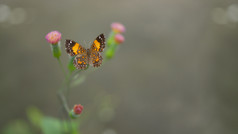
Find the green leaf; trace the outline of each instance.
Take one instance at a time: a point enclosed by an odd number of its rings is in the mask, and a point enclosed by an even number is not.
[[[63,121],[56,118],[50,117],[45,117],[44,119],[43,117],[42,124],[42,128],[43,134],[66,134],[64,133],[71,134],[78,134],[78,129],[79,123],[71,121]]]
[[[40,127],[42,118],[43,118],[43,114],[41,113],[39,109],[33,106],[26,109],[28,110],[25,112],[27,112],[27,116],[30,121],[34,126],[39,127]]]
[[[70,58],[68,65],[68,69],[71,73],[72,72],[76,69],[73,63],[73,62],[75,58],[75,56],[71,56],[73,57],[70,56]]]
[[[62,125],[59,120],[54,118],[48,117],[46,117],[42,119],[42,125],[41,123],[42,130],[44,134],[63,134],[63,129],[62,131],[63,127],[62,128],[63,123]]]
[[[81,76],[72,82],[71,86],[72,88],[77,86],[81,84],[86,80],[86,76],[85,75],[81,75]]]
[[[32,134],[32,132],[28,124],[23,120],[16,120],[12,122],[11,122],[3,129],[3,133],[1,134]]]

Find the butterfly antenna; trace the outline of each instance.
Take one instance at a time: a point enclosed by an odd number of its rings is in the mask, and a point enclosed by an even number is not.
[[[86,40],[84,40],[84,41],[84,46],[88,47],[87,46]]]

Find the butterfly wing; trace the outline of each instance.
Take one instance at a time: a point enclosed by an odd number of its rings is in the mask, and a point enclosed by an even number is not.
[[[78,69],[86,69],[88,64],[89,64],[88,61],[88,51],[84,48],[78,43],[72,40],[66,40],[65,45],[66,52],[71,56],[76,56],[73,62],[75,67]]]
[[[73,62],[75,67],[78,69],[86,69],[89,63],[88,53],[87,55],[88,50],[84,52],[83,53],[76,56]]]
[[[99,52],[91,51],[90,54],[89,60],[89,64],[94,67],[99,67],[102,63],[103,58],[102,57],[100,53]]]
[[[89,50],[89,64],[93,66],[93,67],[97,67],[101,65],[102,63],[103,57],[102,59],[101,52],[104,50],[105,46],[105,38],[103,34],[100,34],[94,41]]]
[[[71,56],[80,55],[86,53],[87,53],[85,48],[84,48],[78,43],[72,40],[68,40],[68,38],[65,43],[65,48],[67,53]]]
[[[90,49],[93,50],[97,51],[98,52],[103,52],[103,51],[105,47],[105,39],[104,34],[100,34],[94,41],[93,44],[92,44]]]

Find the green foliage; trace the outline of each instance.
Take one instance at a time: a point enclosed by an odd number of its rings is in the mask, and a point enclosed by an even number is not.
[[[113,44],[107,49],[106,54],[106,58],[109,59],[113,58],[117,49],[118,45],[117,44]]]
[[[70,59],[68,65],[68,69],[71,73],[72,72],[76,69],[74,66],[73,62],[75,58],[75,56],[74,56],[70,57]]]
[[[42,121],[42,125],[41,123],[43,133],[46,134],[66,134],[64,133],[71,134],[78,134],[78,130],[77,132],[78,126],[79,124],[75,122],[71,121],[72,122],[68,121],[63,121],[56,118],[48,117],[44,117]]]
[[[16,120],[14,121],[13,121],[8,124],[7,125],[3,130],[3,133],[1,134],[32,134],[32,132],[29,126],[26,122],[27,121],[21,120]]]
[[[29,107],[26,112],[27,112],[27,116],[30,122],[36,127],[40,128],[42,117],[43,119],[43,115],[38,108],[31,106],[33,107]]]
[[[86,80],[86,76],[85,75],[81,75],[80,77],[76,79],[72,82],[71,87],[75,87],[81,84]]]
[[[112,31],[109,36],[107,40],[107,51],[105,53],[106,58],[109,59],[113,58],[115,54],[118,47],[118,45],[115,41],[115,38],[116,32],[114,32]]]
[[[68,121],[57,119],[59,118],[48,117],[43,115],[39,109],[35,107],[30,107],[26,110],[27,112],[27,116],[31,124],[28,124],[26,121],[22,120],[16,120],[9,123],[3,130],[3,134],[34,134],[38,131],[44,134],[79,134],[78,130],[79,124],[79,122],[73,121],[68,120]]]
[[[61,128],[62,130],[60,122],[56,119],[49,117],[42,119],[41,126],[42,130],[44,134],[61,134]]]
[[[107,46],[109,47],[113,44],[115,44],[115,39],[114,38],[116,34],[117,33],[112,31],[109,36],[107,40]]]

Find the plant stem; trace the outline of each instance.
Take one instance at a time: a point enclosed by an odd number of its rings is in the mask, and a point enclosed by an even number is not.
[[[64,96],[62,91],[60,89],[58,92],[59,101],[60,100],[66,112],[69,113],[70,111],[70,110],[67,103],[65,96]]]
[[[72,76],[72,72],[69,72],[67,76],[66,83],[66,100],[68,103],[69,105],[69,99],[70,89],[70,85],[72,77],[71,74]]]
[[[64,109],[68,114],[70,111],[67,100],[69,99],[66,99],[64,94],[63,93],[65,87],[67,91],[68,89],[69,91],[68,87],[69,79],[71,75],[71,73],[67,73],[69,74],[64,76],[66,76],[62,84],[61,85],[61,86],[58,91],[58,96],[60,101],[63,106]]]
[[[57,60],[63,73],[66,78],[67,76],[63,66],[61,61],[60,58],[57,58]]]

